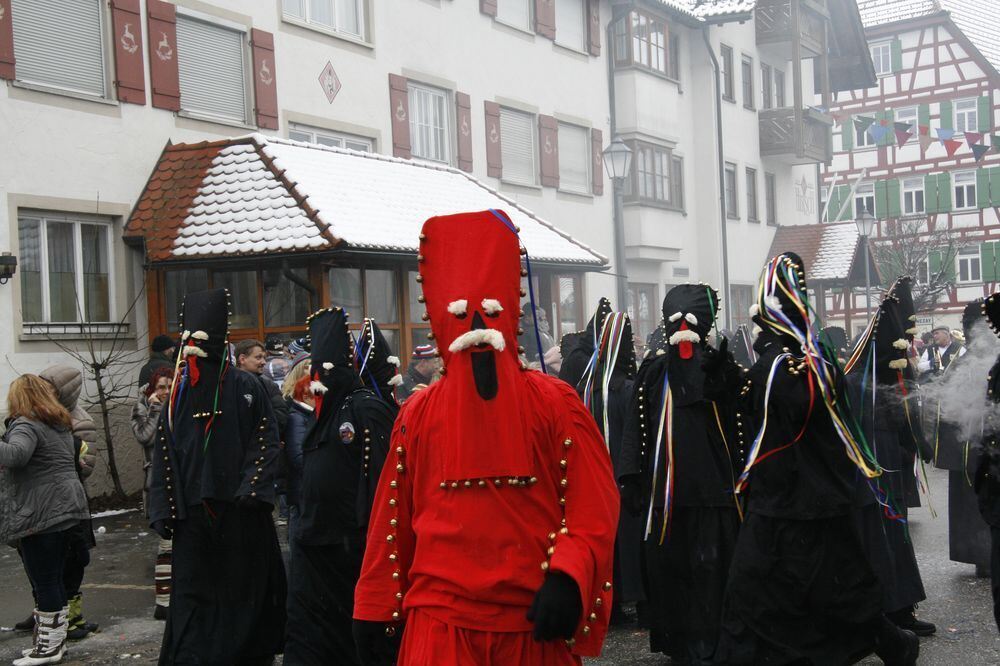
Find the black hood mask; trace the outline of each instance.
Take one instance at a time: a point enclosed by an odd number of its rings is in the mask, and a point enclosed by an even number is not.
[[[206,418],[218,413],[221,407],[218,403],[218,390],[224,376],[231,366],[228,351],[228,336],[230,305],[229,296],[227,289],[213,289],[187,294],[182,306],[181,323],[183,332],[181,336],[182,344],[180,355],[185,367],[183,382],[196,418]]]
[[[341,307],[318,310],[307,319],[311,349],[311,382],[310,387],[315,399],[315,411],[317,419],[317,430],[334,416],[347,396],[362,385],[354,365],[353,343],[348,327],[347,315]]]
[[[366,386],[384,400],[394,402],[394,390],[402,381],[402,377],[398,372],[400,362],[398,357],[392,355],[388,343],[375,320],[371,318],[365,318],[358,336],[356,365],[362,380]]]

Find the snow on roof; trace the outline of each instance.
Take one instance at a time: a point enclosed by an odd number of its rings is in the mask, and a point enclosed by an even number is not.
[[[849,278],[859,243],[859,236],[854,222],[841,223],[781,226],[776,231],[769,254],[773,256],[783,252],[791,251],[799,255],[805,263],[807,280],[845,281]]]
[[[466,173],[450,167],[256,135],[209,143],[171,145],[165,150],[129,220],[125,236],[143,238],[151,262],[331,249],[335,248],[416,253],[420,228],[427,217],[493,208],[503,209],[521,230],[520,236],[532,259],[545,262],[602,266],[607,259]]]
[[[856,0],[865,28],[909,19],[916,18],[941,11],[936,0]]]
[[[704,20],[720,16],[750,13],[755,8],[756,0],[657,0],[663,5],[699,20]]]

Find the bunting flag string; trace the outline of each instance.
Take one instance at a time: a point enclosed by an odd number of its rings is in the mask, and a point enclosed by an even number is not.
[[[949,157],[952,157],[962,145],[960,141],[952,139],[941,140],[944,146],[945,146],[946,152]]]
[[[982,161],[981,160],[990,149],[988,145],[973,144],[971,147],[976,162]]]
[[[868,127],[868,133],[873,140],[877,143],[881,142],[889,132],[889,129],[885,126],[879,123],[874,123]]]
[[[980,144],[983,137],[983,133],[966,131],[964,134],[965,139],[969,147],[972,148],[976,144]]]
[[[856,116],[854,119],[855,128],[859,131],[863,132],[868,130],[869,127],[873,124],[875,120],[873,117],[863,116]]]
[[[932,143],[934,143],[934,139],[928,134],[919,134],[918,139],[921,149],[926,152]]]
[[[954,130],[946,128],[937,128],[936,132],[940,141],[944,144],[944,142],[951,140],[955,134]]]
[[[908,123],[898,123],[894,123],[894,129],[897,145],[901,147],[905,146],[908,140],[914,135],[913,126]]]

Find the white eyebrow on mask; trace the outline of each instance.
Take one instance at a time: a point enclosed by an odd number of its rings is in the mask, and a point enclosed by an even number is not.
[[[498,299],[486,298],[482,300],[481,304],[485,313],[489,315],[496,314],[504,310]]]
[[[456,316],[465,315],[467,312],[467,307],[468,303],[467,299],[459,299],[449,303],[447,309],[448,312]]]

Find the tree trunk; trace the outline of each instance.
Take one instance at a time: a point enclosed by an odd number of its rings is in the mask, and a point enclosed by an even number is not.
[[[104,434],[105,438],[109,471],[113,482],[116,496],[123,501],[127,496],[121,484],[119,473],[117,467],[109,411],[110,409],[104,385],[102,370],[100,367],[90,366],[97,390]]]

